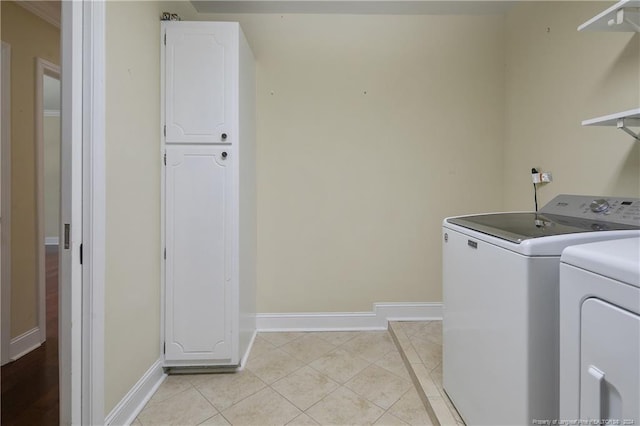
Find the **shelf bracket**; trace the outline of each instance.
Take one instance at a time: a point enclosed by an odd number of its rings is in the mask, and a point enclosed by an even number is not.
[[[625,118],[618,118],[616,126],[617,128],[622,130],[634,138],[638,141],[640,141],[640,133],[637,133],[633,131],[626,126],[631,125],[640,125],[640,120],[636,119],[627,119],[628,123],[625,123]]]
[[[638,32],[640,32],[640,26],[630,18],[627,13],[628,9],[624,8],[620,8],[622,9],[617,10],[615,19],[611,19],[607,22],[608,26],[620,25],[626,23],[636,30]]]

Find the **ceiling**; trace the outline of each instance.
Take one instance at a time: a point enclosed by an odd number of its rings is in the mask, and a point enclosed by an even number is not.
[[[17,0],[16,3],[32,13],[58,28],[60,28],[61,14],[61,0],[56,0],[33,1],[31,0],[26,1],[24,0]]]
[[[517,2],[513,1],[461,1],[451,0],[445,1],[397,0],[256,0],[190,0],[199,13],[306,13],[329,14],[398,14],[402,15],[419,14],[450,15],[486,15],[501,14],[505,12]]]
[[[423,14],[438,15],[488,15],[503,14],[517,2],[513,0],[496,0],[492,1],[478,0],[191,0],[192,4],[199,13],[304,13],[327,14],[380,14],[403,15]],[[17,0],[16,3],[60,29],[61,0]]]

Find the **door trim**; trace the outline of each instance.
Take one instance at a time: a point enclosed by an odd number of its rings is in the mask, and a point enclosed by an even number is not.
[[[35,87],[35,108],[34,117],[36,145],[35,151],[36,163],[36,221],[35,225],[36,233],[36,259],[37,269],[36,273],[38,286],[38,325],[40,334],[39,339],[42,344],[46,339],[46,286],[45,253],[44,208],[44,114],[44,102],[43,95],[44,91],[43,78],[47,75],[60,80],[60,66],[41,58],[37,56],[36,60]]]
[[[84,2],[84,43],[83,74],[84,78],[83,97],[84,112],[83,125],[83,191],[82,196],[83,272],[82,278],[85,290],[82,295],[83,315],[83,343],[82,424],[101,424],[105,423],[104,400],[104,332],[106,248],[106,174],[105,168],[106,144],[106,108],[105,75],[106,51],[105,30],[106,2],[100,1]]]
[[[1,104],[0,109],[2,113],[1,123],[0,162],[1,173],[0,202],[1,232],[0,255],[0,276],[2,320],[0,342],[1,364],[6,364],[10,359],[11,321],[10,309],[11,293],[11,254],[10,250],[11,232],[11,92],[10,88],[11,66],[11,46],[5,42],[1,42],[0,73],[2,79],[0,100]]]
[[[86,2],[64,1],[62,5],[62,116],[61,161],[62,178],[61,187],[61,231],[66,223],[71,225],[69,249],[64,250],[64,240],[60,252],[60,424],[104,424],[104,312],[105,180],[104,169],[105,109],[104,75],[105,69],[105,1]],[[84,265],[80,265],[80,246],[84,242],[84,249]],[[72,328],[71,324],[81,324]]]
[[[61,174],[60,233],[63,238],[59,253],[59,388],[60,425],[82,424],[82,348],[83,328],[81,311],[82,307],[82,293],[81,268],[76,250],[80,243],[80,218],[78,205],[81,201],[79,194],[81,183],[80,171],[82,164],[81,152],[82,144],[82,119],[83,115],[82,102],[82,64],[83,20],[81,2],[63,1],[62,5],[61,52],[61,67],[63,71],[61,78]],[[70,226],[69,249],[65,249],[65,223]],[[80,324],[80,327],[72,327],[72,324]]]

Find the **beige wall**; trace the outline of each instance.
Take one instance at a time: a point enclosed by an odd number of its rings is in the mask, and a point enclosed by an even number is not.
[[[558,192],[638,193],[638,144],[615,129],[581,128],[580,120],[638,106],[638,35],[576,33],[577,25],[602,9],[603,4],[583,2],[571,4],[521,3],[505,17],[309,15],[198,15],[197,19],[240,21],[257,58],[258,104],[258,312],[369,311],[375,301],[441,301],[441,221],[445,216],[494,210],[531,208],[530,168],[535,165],[554,172],[555,182],[541,190],[542,203]],[[195,19],[190,5],[146,2],[108,2],[107,7],[107,255],[105,347],[107,414],[159,356],[160,290],[159,11],[179,12],[185,19]]]
[[[59,65],[59,30],[53,26],[9,1],[2,1],[2,30],[1,39],[11,44],[11,103],[12,107],[11,118],[12,191],[11,234],[11,291],[11,336],[15,337],[37,326],[36,238],[35,185],[35,133],[34,129],[35,69],[35,58],[40,57]]]
[[[184,17],[191,8],[189,4],[177,5],[167,2],[107,2],[106,7],[106,119],[107,123],[106,142],[106,237],[105,328],[105,414],[109,413],[160,355],[160,143],[160,28],[159,17],[162,10],[180,13]]]
[[[625,133],[612,127],[581,127],[582,120],[640,107],[640,34],[629,33],[576,32],[577,26],[604,9],[608,3],[596,2],[527,2],[520,4],[506,16],[507,107],[505,119],[506,137],[504,164],[505,208],[510,209],[533,209],[533,191],[529,173],[532,166],[536,166],[553,172],[554,182],[539,189],[539,201],[542,205],[558,193],[640,196],[640,144]]]
[[[258,312],[370,311],[374,302],[415,301],[441,301],[441,220],[448,215],[494,210],[502,208],[502,158],[504,85],[503,17],[243,14],[198,16],[202,19],[239,21],[257,58],[258,104],[257,145],[258,203]]]
[[[440,301],[440,223],[443,216],[500,207],[502,120],[502,20],[494,17],[479,18],[276,15],[217,16],[241,21],[258,60],[258,72],[259,312],[371,310],[372,301]],[[107,414],[159,356],[160,254],[159,11],[176,11],[189,20],[190,7],[146,2],[108,2],[107,7],[107,252],[105,350],[105,406]],[[488,164],[482,179],[477,179],[477,161]],[[442,185],[444,179],[451,184],[452,191]]]
[[[44,165],[44,224],[45,238],[58,238],[60,222],[59,220],[60,206],[60,116],[45,116],[43,122]]]

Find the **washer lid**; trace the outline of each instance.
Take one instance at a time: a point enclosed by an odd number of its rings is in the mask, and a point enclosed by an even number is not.
[[[528,212],[521,213],[500,213],[448,218],[446,222],[454,224],[518,244],[525,240],[550,236],[598,231],[631,230],[640,229],[640,226],[634,226],[616,223],[599,221],[574,217]]]
[[[566,248],[562,253],[561,262],[632,285],[636,287],[640,287],[640,238],[627,238],[622,239],[577,245]]]

